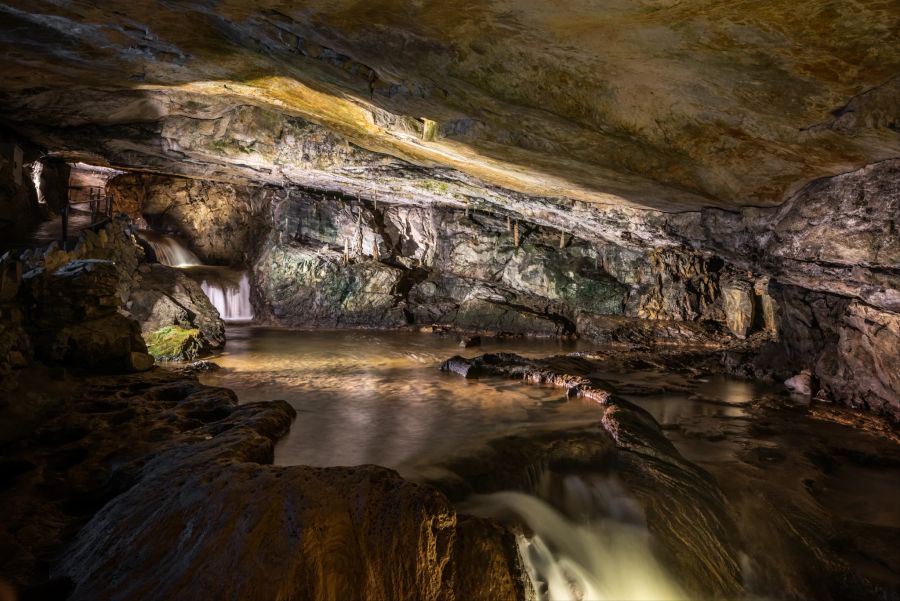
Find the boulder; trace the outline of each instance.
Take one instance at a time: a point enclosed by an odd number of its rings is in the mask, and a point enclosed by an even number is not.
[[[148,351],[155,359],[163,361],[193,361],[211,350],[209,346],[199,329],[188,329],[175,326],[167,326],[153,332],[144,335]]]
[[[141,329],[145,337],[152,333],[172,326],[182,329],[196,330],[201,347],[207,351],[223,348],[225,341],[225,332],[224,323],[216,310],[202,290],[199,284],[185,274],[182,270],[159,264],[150,264],[138,271],[128,306],[130,312],[141,325]]]
[[[807,397],[811,396],[813,391],[812,376],[810,370],[803,370],[802,372],[784,381],[785,387],[793,393]]]
[[[142,371],[152,366],[153,358],[149,356],[138,325],[135,321],[119,313],[112,313],[99,318],[63,326],[43,334],[38,347],[41,358],[52,363],[59,363],[101,372]]]
[[[82,259],[69,262],[51,272],[39,268],[25,275],[33,307],[31,324],[37,355],[45,361],[70,365],[97,371],[131,371],[148,369],[152,364],[137,323],[120,312],[122,282],[118,265],[108,260]]]

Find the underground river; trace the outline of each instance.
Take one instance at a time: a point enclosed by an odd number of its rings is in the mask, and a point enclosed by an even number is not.
[[[491,377],[468,379],[439,371],[440,362],[456,354],[471,358],[485,353],[508,352],[535,357],[574,353],[590,358],[593,346],[583,342],[534,339],[485,340],[481,347],[460,348],[457,337],[415,332],[344,331],[306,331],[230,325],[226,351],[213,359],[222,369],[200,375],[204,384],[232,388],[242,402],[285,399],[299,412],[289,434],[276,445],[276,464],[324,466],[375,464],[389,467],[415,482],[440,477],[441,464],[472,453],[493,440],[510,435],[559,430],[596,423],[600,409],[591,399],[566,398],[563,390]],[[803,404],[790,398],[780,387],[688,370],[672,371],[650,366],[645,369],[608,369],[600,362],[592,375],[653,415],[684,458],[712,473],[727,498],[742,551],[741,573],[753,598],[783,598],[779,590],[789,583],[801,590],[810,589],[811,550],[796,547],[787,531],[796,519],[824,524],[821,541],[858,570],[882,582],[900,585],[900,559],[893,544],[900,529],[900,515],[889,499],[900,498],[900,461],[894,444],[877,433],[810,416]],[[473,496],[460,504],[469,513],[516,520],[526,526],[517,542],[540,599],[686,599],[674,575],[655,560],[653,535],[646,529],[640,507],[611,470],[557,476],[539,471],[530,490]]]

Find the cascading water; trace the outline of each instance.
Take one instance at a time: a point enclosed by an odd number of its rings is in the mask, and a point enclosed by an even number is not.
[[[252,307],[250,303],[250,290],[249,279],[246,273],[236,271],[226,267],[203,266],[199,258],[174,237],[149,231],[142,231],[139,236],[152,247],[158,261],[162,264],[182,269],[193,279],[199,282],[203,291],[225,321],[249,321],[253,319]]]
[[[541,497],[519,492],[503,492],[473,497],[464,510],[479,515],[500,518],[515,516],[531,533],[517,535],[519,549],[536,594],[540,601],[663,601],[688,599],[686,594],[652,555],[650,534],[644,524],[642,510],[635,500],[629,497],[616,481],[607,477],[566,476],[554,495],[549,492],[548,478],[544,479]]]
[[[152,247],[159,263],[174,267],[184,267],[201,265],[199,258],[174,237],[164,235],[148,231],[143,231],[138,235]]]
[[[246,273],[242,273],[236,286],[232,279],[220,277],[215,278],[206,276],[201,282],[201,288],[219,312],[224,321],[249,321],[253,319],[252,307],[249,298],[250,289],[249,280]]]

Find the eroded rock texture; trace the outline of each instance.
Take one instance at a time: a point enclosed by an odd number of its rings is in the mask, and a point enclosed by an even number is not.
[[[302,143],[307,120],[348,137],[353,144],[425,165],[443,164],[495,184],[543,196],[554,194],[595,202],[637,203],[666,209],[708,205],[770,204],[811,179],[896,155],[897,50],[891,39],[897,16],[882,1],[857,3],[852,14],[818,2],[753,5],[653,2],[610,6],[579,1],[550,6],[525,0],[505,4],[458,1],[449,4],[412,6],[381,0],[367,4],[319,0],[296,7],[274,0],[251,4],[234,0],[222,4],[163,7],[60,6],[53,3],[15,1],[4,7],[3,53],[11,57],[0,69],[4,107],[11,121],[47,146],[94,152],[121,164],[165,165],[170,172],[281,183],[282,176],[308,186],[328,168],[346,166],[346,161],[322,161]],[[330,156],[351,157],[356,150],[338,142]]]
[[[98,599],[198,599],[214,591],[218,599],[379,599],[490,600],[523,598],[521,574],[511,533],[488,521],[459,515],[441,493],[403,480],[391,470],[374,466],[351,468],[270,467],[275,441],[286,432],[295,413],[284,401],[239,405],[230,390],[201,386],[194,378],[157,371],[138,376],[88,379],[53,400],[52,389],[36,389],[43,406],[32,407],[27,429],[2,433],[4,486],[0,493],[0,504],[8,518],[3,529],[3,574],[41,598]],[[54,565],[48,581],[47,566]]]

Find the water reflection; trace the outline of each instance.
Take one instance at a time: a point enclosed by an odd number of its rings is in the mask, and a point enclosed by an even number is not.
[[[340,331],[298,331],[237,326],[228,330],[227,352],[214,360],[225,369],[202,377],[204,383],[232,388],[243,402],[284,398],[299,411],[291,431],[276,447],[276,463],[321,466],[375,464],[391,467],[412,478],[423,468],[497,437],[533,429],[558,428],[594,422],[599,418],[597,405],[578,401],[565,402],[560,389],[525,386],[498,379],[469,380],[437,371],[441,361],[456,353],[472,357],[485,352],[510,352],[538,356],[580,350],[578,343],[548,340],[518,339],[485,342],[482,348],[459,349],[455,338],[416,333]]]

